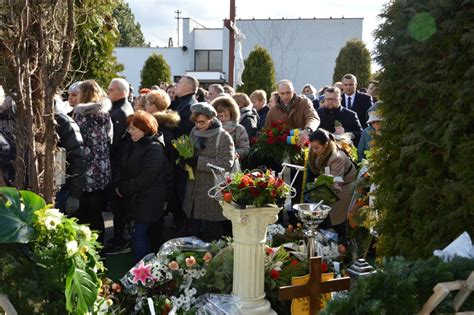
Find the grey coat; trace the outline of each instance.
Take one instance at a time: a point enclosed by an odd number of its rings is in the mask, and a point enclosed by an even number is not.
[[[206,165],[210,163],[223,168],[229,172],[233,164],[235,152],[232,138],[227,131],[222,131],[220,136],[216,135],[207,139],[206,140],[204,149],[198,152],[198,160],[197,165],[194,171],[195,180],[187,180],[186,193],[183,205],[183,209],[187,216],[190,217],[194,208],[193,218],[196,219],[211,221],[222,221],[227,219],[222,214],[222,208],[218,202],[208,196],[208,192],[211,187],[215,185],[213,175],[211,171]],[[193,131],[189,137],[193,137]],[[217,138],[220,138],[218,143]]]

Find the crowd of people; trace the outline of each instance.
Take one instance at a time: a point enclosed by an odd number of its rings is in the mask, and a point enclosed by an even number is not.
[[[242,169],[262,166],[278,168],[276,163],[248,158],[252,140],[260,130],[278,121],[285,121],[291,129],[300,129],[299,142],[310,142],[307,180],[313,180],[320,174],[326,173],[342,177],[344,181],[338,192],[338,200],[324,226],[334,228],[344,241],[346,226],[346,216],[352,192],[351,185],[356,175],[356,170],[348,155],[343,153],[336,140],[340,136],[349,134],[362,159],[369,147],[374,133],[380,133],[382,118],[377,110],[377,81],[371,82],[365,93],[358,90],[356,76],[346,73],[341,81],[319,90],[307,83],[298,94],[290,80],[283,80],[278,83],[277,90],[269,95],[263,90],[255,90],[251,94],[237,93],[229,86],[213,84],[204,89],[195,77],[183,75],[176,84],[163,84],[141,89],[138,96],[133,97],[130,84],[123,78],[114,78],[105,92],[95,80],[76,82],[69,87],[66,99],[56,98],[56,131],[59,137],[58,146],[65,149],[67,158],[66,183],[60,187],[56,197],[56,204],[61,211],[100,232],[100,242],[104,243],[105,228],[102,211],[113,211],[113,238],[104,245],[103,254],[110,255],[132,251],[136,261],[151,252],[156,252],[164,241],[164,216],[173,214],[173,230],[180,235],[194,235],[208,242],[232,234],[232,225],[222,214],[222,209],[217,201],[208,197],[207,191],[214,185],[213,174],[206,164],[210,163],[230,171],[237,166]],[[1,169],[6,184],[14,184],[13,170],[15,126],[14,103],[9,96],[0,105],[0,119]],[[184,135],[189,135],[195,146],[195,155],[177,163],[178,154],[171,142]],[[183,164],[193,167],[194,179],[189,179]],[[302,179],[297,188],[301,195]]]

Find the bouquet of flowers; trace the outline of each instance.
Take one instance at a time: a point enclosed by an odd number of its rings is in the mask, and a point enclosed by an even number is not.
[[[322,174],[317,177],[316,182],[310,182],[306,183],[306,189],[304,192],[304,197],[306,202],[318,202],[322,200],[325,205],[332,205],[339,200],[334,190],[334,176],[330,175]]]
[[[181,160],[183,161],[188,158],[192,158],[194,156],[195,152],[194,147],[194,143],[188,135],[184,135],[175,140],[172,140],[172,144],[174,148],[175,148],[179,155],[178,159],[176,160],[176,164],[179,164]],[[191,180],[194,180],[194,175],[192,167],[187,164],[186,163],[184,167],[188,174],[188,178]]]
[[[257,207],[260,207],[266,204],[282,204],[291,191],[291,187],[284,182],[281,178],[277,177],[269,170],[264,171],[258,170],[251,171],[236,173],[226,178],[226,187],[222,190],[224,201],[229,203],[234,202],[240,205],[242,209],[245,209],[246,205],[253,205]]]
[[[280,120],[272,123],[270,127],[263,128],[251,142],[254,142],[251,153],[263,158],[267,158],[276,159],[275,162],[280,162],[287,158],[294,162],[302,161],[304,158],[304,150],[308,143],[303,147],[298,146],[299,134],[299,129],[291,129],[287,123]]]
[[[179,315],[190,310],[196,301],[197,290],[193,285],[194,281],[204,276],[207,272],[209,265],[213,258],[220,249],[218,245],[206,243],[194,237],[173,239],[163,244],[158,254],[150,254],[146,256],[120,280],[127,294],[132,297],[133,308],[136,310],[145,308],[147,304],[152,303],[155,309],[161,309],[165,308],[169,311],[172,307]],[[149,298],[152,298],[151,303]]]

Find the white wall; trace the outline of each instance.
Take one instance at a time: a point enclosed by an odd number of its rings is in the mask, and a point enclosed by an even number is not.
[[[184,73],[188,70],[192,70],[194,66],[194,52],[191,53],[190,50],[184,51],[180,48],[144,48],[122,47],[117,47],[114,51],[118,61],[124,65],[125,70],[119,74],[123,75],[133,86],[136,93],[140,83],[140,73],[147,58],[154,52],[158,54],[162,54],[167,63],[170,65],[172,77],[180,75]]]
[[[195,45],[194,50],[222,50],[223,46],[223,29],[197,29],[194,31],[195,37]]]
[[[347,41],[353,38],[362,39],[362,18],[351,18],[349,19],[310,19],[260,20],[237,20],[236,25],[248,38],[243,44],[243,54],[245,59],[257,44],[266,48],[271,54],[275,64],[276,80],[287,79],[292,80],[298,93],[307,82],[319,88],[327,84],[332,84],[332,77],[336,58],[341,48],[345,45]]]

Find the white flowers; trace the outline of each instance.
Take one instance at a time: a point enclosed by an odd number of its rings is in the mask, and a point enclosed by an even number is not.
[[[78,250],[78,244],[76,240],[71,240],[66,243],[66,249],[68,256],[73,256]]]
[[[45,212],[44,224],[47,230],[55,230],[57,226],[61,223],[61,219],[62,219],[64,215],[58,209],[50,208],[52,209],[47,209]]]
[[[92,233],[89,227],[84,225],[80,225],[77,231],[77,233],[78,237],[82,238],[87,241],[88,241],[91,239]]]

